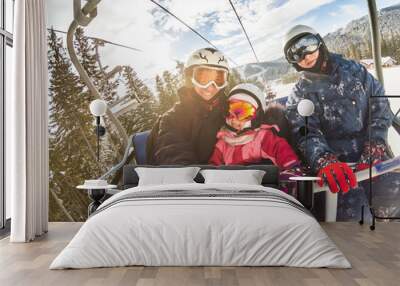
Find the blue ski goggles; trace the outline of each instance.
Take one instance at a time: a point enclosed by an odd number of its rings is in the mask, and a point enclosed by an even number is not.
[[[291,63],[298,63],[304,59],[306,55],[311,54],[317,51],[320,47],[322,43],[322,42],[319,37],[313,34],[308,34],[296,40],[292,45],[291,45],[287,48],[286,53],[286,59]]]

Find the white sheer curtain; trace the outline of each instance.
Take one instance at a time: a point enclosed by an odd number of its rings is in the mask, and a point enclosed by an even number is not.
[[[14,64],[12,90],[12,94],[6,98],[6,187],[11,189],[11,233],[10,242],[28,242],[47,231],[48,222],[48,95],[47,45],[46,32],[46,17],[45,0],[17,0],[15,4],[13,60]]]

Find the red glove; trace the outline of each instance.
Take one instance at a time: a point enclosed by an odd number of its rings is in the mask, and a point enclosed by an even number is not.
[[[350,188],[353,188],[357,186],[357,181],[355,175],[350,167],[345,163],[339,162],[335,155],[331,154],[326,154],[320,158],[317,163],[319,167],[318,177],[322,178],[317,182],[321,187],[326,182],[329,186],[331,192],[336,193],[340,191],[340,190],[344,193],[348,192]]]
[[[319,171],[318,176],[323,180],[317,181],[321,188],[325,181],[329,186],[331,192],[336,193],[340,190],[344,193],[348,192],[350,188],[353,188],[357,186],[357,181],[355,175],[350,167],[346,163],[340,162],[335,162],[337,163],[332,163],[327,166],[323,168]]]

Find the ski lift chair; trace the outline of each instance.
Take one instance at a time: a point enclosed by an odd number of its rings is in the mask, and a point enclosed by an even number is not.
[[[124,166],[127,161],[129,156],[133,153],[134,157],[134,165],[147,165],[146,153],[147,141],[150,132],[148,129],[147,131],[139,132],[131,136],[130,140],[125,152],[124,159],[117,165],[104,175],[103,174],[102,178],[106,177],[111,174],[122,168],[123,168],[123,189],[129,188],[134,186],[128,183],[126,184],[127,179],[126,178],[130,176],[132,171],[133,165],[128,165]],[[326,200],[329,200],[324,192],[320,193],[314,193],[314,206],[318,208],[318,210],[315,209],[315,213],[319,220],[324,220],[323,215],[326,211],[327,205],[330,203]],[[400,128],[398,113],[397,113],[393,122],[393,126],[398,133]],[[273,101],[284,105],[286,104],[287,97],[284,97]]]
[[[135,166],[146,166],[147,164],[146,153],[147,141],[150,133],[149,129],[148,131],[139,132],[131,136],[130,137],[122,160],[118,164],[113,167],[106,173],[102,175],[100,179],[107,179],[109,176],[122,170],[122,184],[121,188],[125,189],[137,186],[138,179],[136,174],[134,171]],[[279,184],[278,176],[279,176],[278,168],[272,169],[276,166],[264,166],[269,164],[264,162],[262,168],[266,168],[271,175],[268,180],[270,180],[271,187],[277,188]],[[134,160],[134,164],[126,164],[132,156],[133,154]],[[234,169],[238,166],[223,166],[222,169],[228,168],[229,169]],[[304,200],[303,205],[310,205],[311,202],[305,202]],[[212,166],[201,166],[207,168],[215,168]],[[254,168],[256,166],[247,166],[250,168]],[[310,198],[308,195],[308,200]]]
[[[137,165],[142,165],[147,164],[146,154],[146,150],[147,140],[150,133],[149,129],[148,131],[145,131],[134,134],[132,141],[135,154],[135,160]]]
[[[107,179],[111,175],[117,173],[120,169],[124,167],[124,166],[130,158],[134,157],[136,165],[143,165],[147,164],[146,155],[146,150],[147,140],[150,133],[150,130],[145,131],[136,133],[129,137],[126,148],[124,152],[124,156],[120,162],[114,166],[98,179]]]
[[[120,163],[119,163],[100,178],[102,179],[106,178],[110,175],[122,169],[123,175],[123,179],[122,188],[124,189],[136,186],[129,183],[133,172],[134,166],[135,165],[147,165],[146,150],[148,137],[150,133],[150,130],[146,130],[148,131],[139,132],[131,136],[129,140],[128,145],[125,151],[124,157]],[[326,214],[329,199],[324,192],[320,193],[314,193],[314,206],[319,209],[314,209],[315,214],[319,220],[324,220],[324,213]],[[397,113],[394,120],[393,125],[398,133],[399,131],[399,118],[397,117],[398,113]],[[284,97],[272,101],[280,104],[285,105],[288,97]],[[126,163],[133,154],[134,160],[134,165],[131,164],[126,165]],[[310,203],[308,201],[308,206]]]

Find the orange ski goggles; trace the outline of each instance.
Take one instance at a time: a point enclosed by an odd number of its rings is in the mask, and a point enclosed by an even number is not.
[[[256,108],[251,104],[247,102],[239,100],[234,100],[236,101],[230,101],[229,104],[229,118],[232,119],[236,119],[240,121],[246,121],[254,119],[256,116]]]
[[[216,88],[221,89],[227,86],[228,82],[228,72],[226,69],[208,66],[198,66],[193,69],[193,72],[192,83],[197,86],[201,88],[207,88],[212,84],[214,84]]]

